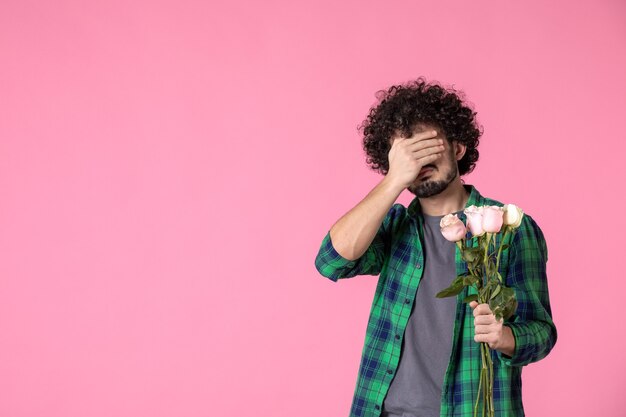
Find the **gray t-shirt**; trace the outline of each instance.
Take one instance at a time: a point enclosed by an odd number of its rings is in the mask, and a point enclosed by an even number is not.
[[[424,252],[424,269],[403,339],[399,365],[383,404],[382,417],[439,417],[443,380],[451,354],[454,319],[456,307],[456,297],[436,298],[435,294],[448,287],[456,276],[455,253],[455,243],[446,240],[441,233],[439,224],[443,216],[430,216],[422,213],[424,220],[424,241],[422,245]]]

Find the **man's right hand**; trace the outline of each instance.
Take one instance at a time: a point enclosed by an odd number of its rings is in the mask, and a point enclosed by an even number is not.
[[[423,132],[415,134],[409,138],[404,138],[398,135],[391,138],[391,148],[388,154],[389,168],[387,175],[387,180],[396,184],[404,189],[410,186],[415,180],[424,166],[432,163],[436,160],[441,157],[444,151],[443,139],[436,139],[437,133],[434,129],[430,129]]]
[[[331,227],[330,236],[333,246],[340,255],[349,260],[359,259],[368,249],[379,231],[384,234],[390,231],[381,229],[384,219],[403,190],[413,183],[424,165],[431,164],[444,153],[444,148],[441,144],[440,139],[436,139],[437,133],[432,128],[424,132],[418,133],[409,138],[403,138],[396,136],[390,138],[391,148],[388,154],[390,168],[384,179],[359,203],[344,215]],[[380,253],[374,257],[381,261],[384,254]],[[374,266],[370,271],[379,270],[382,264]],[[378,243],[373,250],[380,250]]]

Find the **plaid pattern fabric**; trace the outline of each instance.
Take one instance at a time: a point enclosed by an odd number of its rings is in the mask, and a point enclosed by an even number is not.
[[[371,245],[359,259],[350,261],[342,257],[333,247],[329,230],[323,239],[315,261],[316,268],[322,276],[334,281],[359,275],[379,275],[368,322],[356,386],[349,417],[380,417],[384,400],[399,363],[402,340],[423,271],[424,255],[422,248],[423,228],[420,203],[417,196],[407,208],[397,203],[392,206],[383,221]],[[512,358],[496,350],[491,350],[494,372],[494,407],[496,417],[518,417],[525,416],[521,396],[521,377],[522,367],[545,357],[557,342],[557,332],[551,316],[546,270],[548,255],[546,243],[542,231],[530,215],[524,214],[522,222],[516,233],[508,235],[506,239],[510,246],[501,253],[500,269],[506,285],[514,289],[518,303],[517,312],[504,323],[512,329],[516,344]],[[443,382],[440,417],[472,416],[477,393],[481,364],[479,345],[475,340],[472,308],[461,300],[468,295],[477,293],[473,288],[466,288],[458,296],[453,334],[452,351]],[[503,206],[501,202],[483,197],[473,185],[463,184],[470,193],[466,206],[496,205]],[[456,264],[457,274],[467,273],[467,267],[456,247]],[[465,223],[466,217],[462,212],[459,216]]]

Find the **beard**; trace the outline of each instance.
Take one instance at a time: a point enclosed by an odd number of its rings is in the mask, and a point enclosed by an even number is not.
[[[427,179],[416,185],[410,185],[407,189],[416,196],[420,198],[428,198],[443,192],[456,177],[458,173],[458,167],[454,160],[450,169],[444,179],[440,180],[435,180]]]

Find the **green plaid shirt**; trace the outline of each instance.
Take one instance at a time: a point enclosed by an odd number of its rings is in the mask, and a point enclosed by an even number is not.
[[[350,261],[339,255],[332,245],[329,230],[324,238],[315,260],[315,265],[320,274],[334,281],[359,275],[380,275],[371,307],[357,380],[349,417],[379,417],[384,400],[399,363],[402,340],[423,271],[424,255],[422,248],[423,228],[420,203],[416,196],[407,208],[397,203],[392,206],[383,221],[371,245],[359,259]],[[510,246],[501,253],[500,269],[506,285],[514,289],[518,303],[517,312],[503,323],[511,328],[515,339],[515,348],[512,358],[496,350],[491,350],[494,373],[494,385],[493,394],[496,417],[519,417],[524,415],[521,393],[521,367],[546,357],[557,341],[557,332],[551,316],[546,269],[548,252],[543,233],[530,215],[524,214],[521,225],[513,235],[509,234],[506,239]],[[476,293],[475,289],[466,287],[457,297],[451,356],[443,380],[440,417],[472,416],[477,393],[481,364],[479,345],[474,339],[474,316],[469,304],[461,302],[465,296]],[[501,202],[483,197],[473,185],[463,184],[470,194],[465,207],[488,205],[504,206]],[[455,255],[457,274],[468,273],[457,246]],[[466,216],[462,213],[458,216],[465,222]]]

